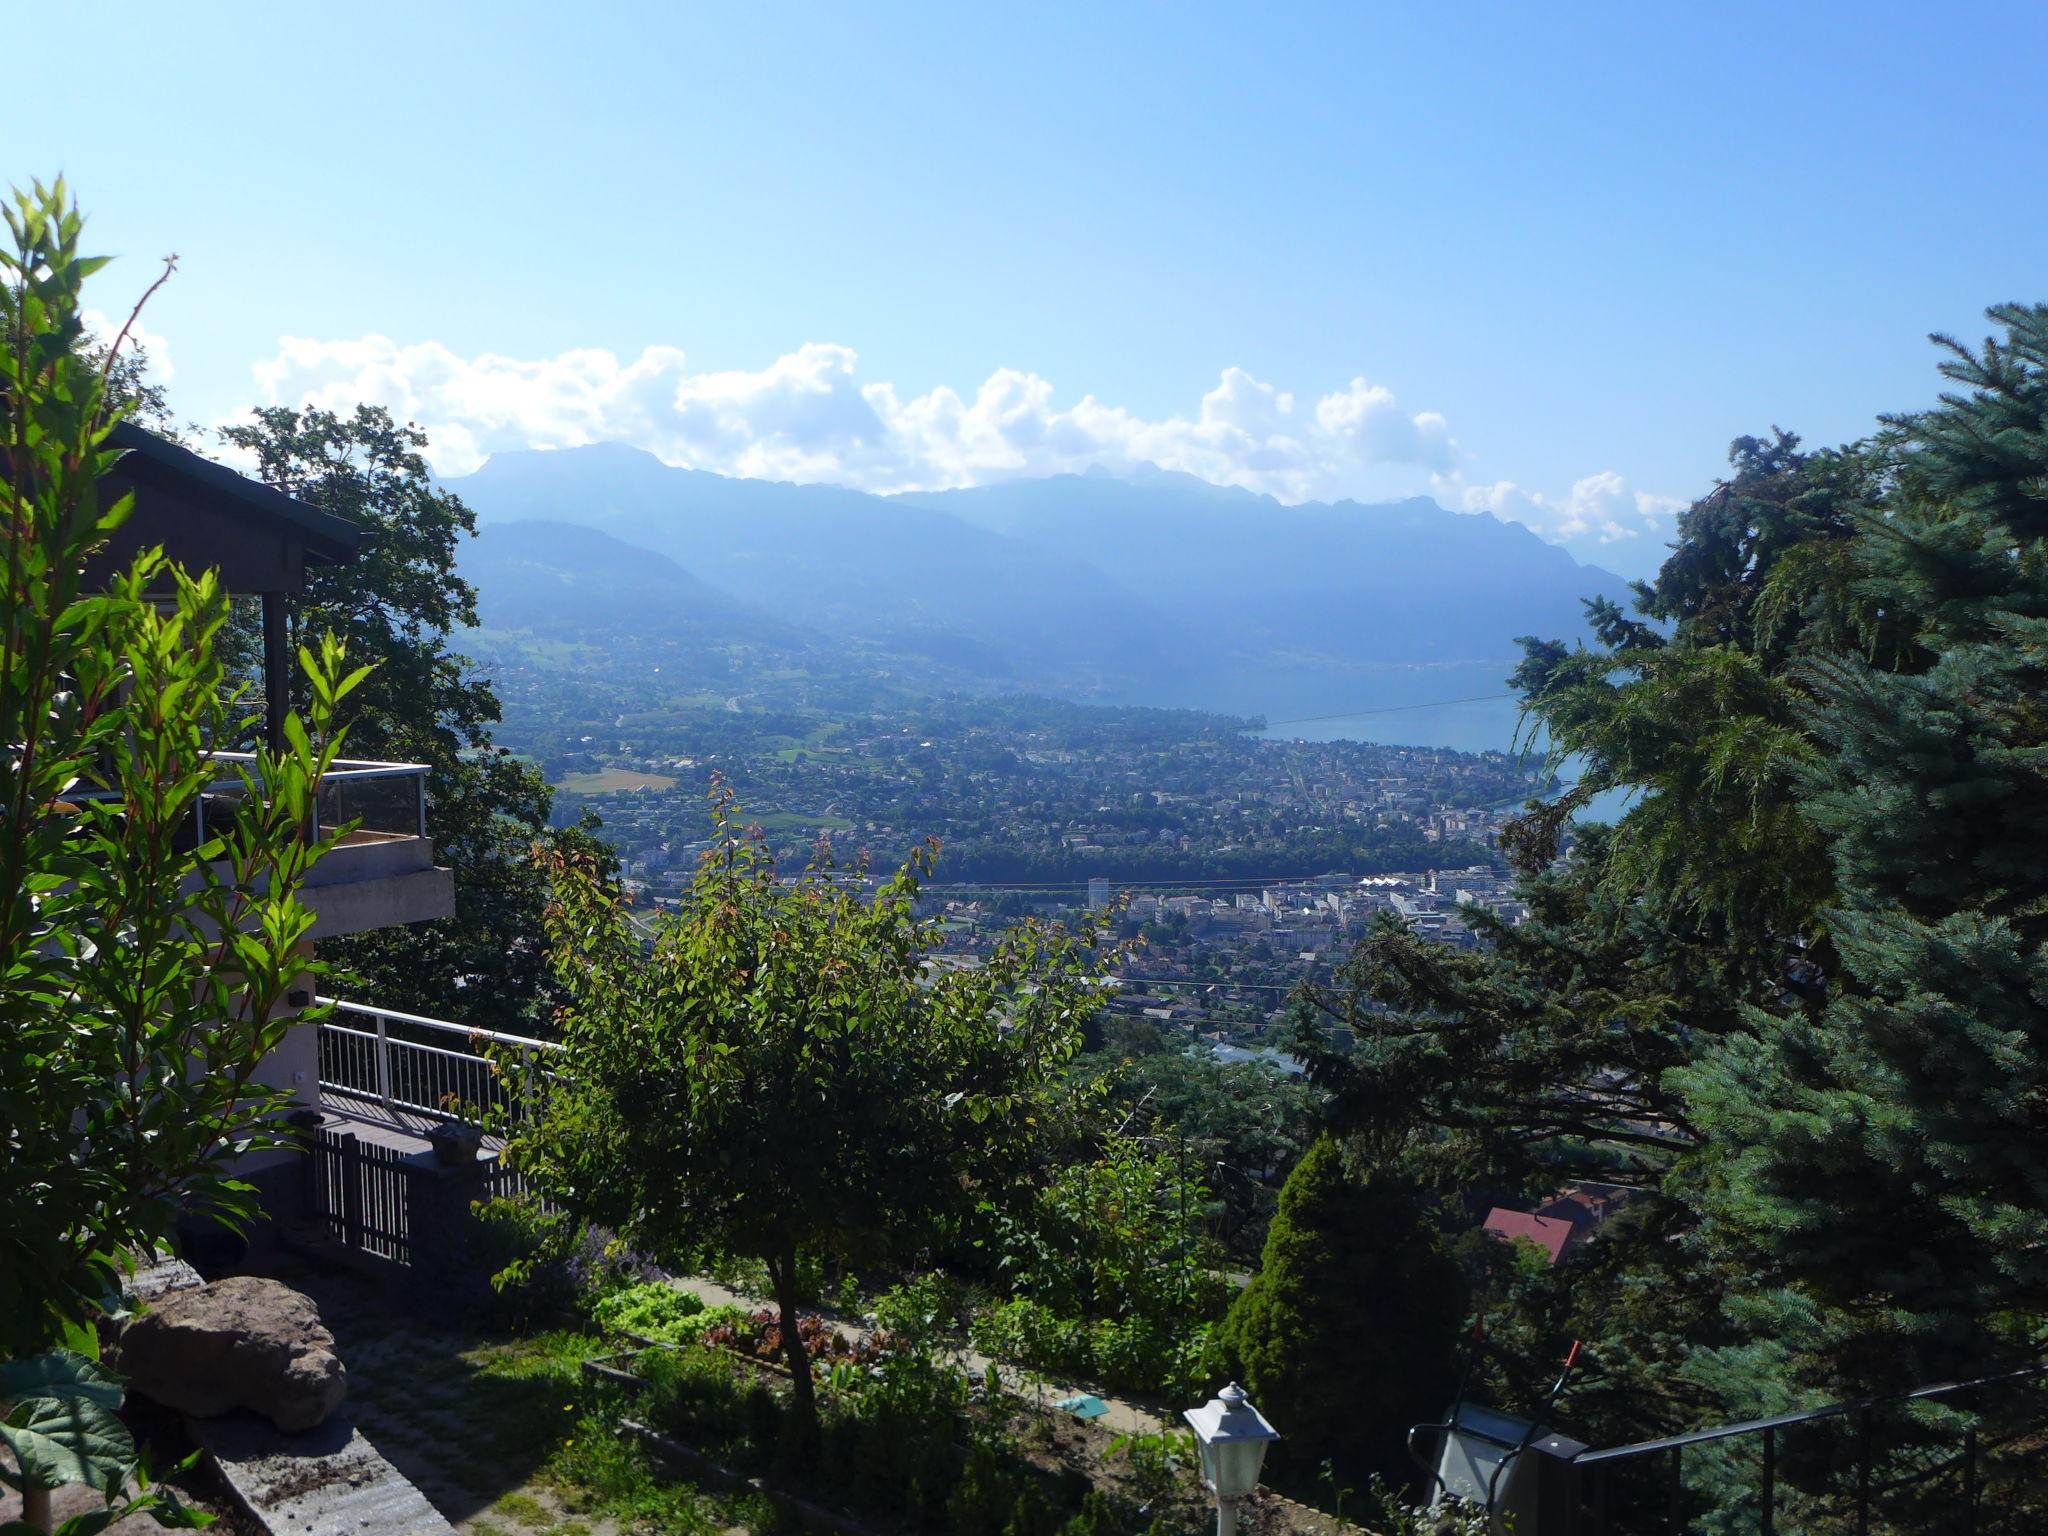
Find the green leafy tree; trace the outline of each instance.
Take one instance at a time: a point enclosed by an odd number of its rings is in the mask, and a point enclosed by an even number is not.
[[[1018,1211],[992,1211],[999,1278],[1014,1298],[976,1321],[975,1338],[989,1351],[1041,1369],[1082,1374],[1114,1388],[1182,1394],[1206,1386],[1214,1365],[1210,1339],[1227,1291],[1218,1268],[1221,1254],[1205,1230],[1209,1195],[1194,1148],[1176,1138],[1107,1135],[1094,1155],[1059,1164],[1048,1171],[1030,1206]]]
[[[869,895],[824,853],[800,879],[780,879],[759,838],[743,831],[729,791],[714,791],[714,838],[677,915],[656,917],[651,949],[587,854],[549,851],[551,959],[567,996],[544,1116],[514,1140],[513,1151],[549,1192],[668,1261],[707,1252],[757,1257],[767,1268],[781,1311],[781,1338],[802,1412],[812,1411],[811,1367],[798,1328],[799,1266],[811,1261],[905,1259],[1028,1164],[1052,1086],[1079,1044],[1097,935],[1016,929],[977,970],[933,968],[938,926],[915,917],[917,887],[936,849],[928,846]]]
[[[247,766],[222,765],[211,754],[248,726],[217,649],[228,606],[212,574],[190,575],[145,552],[102,593],[83,589],[85,564],[133,509],[129,497],[102,506],[102,477],[115,457],[106,439],[120,413],[101,363],[84,359],[82,285],[105,262],[79,254],[82,221],[61,183],[14,196],[5,211],[11,243],[0,250],[0,627],[5,643],[0,689],[0,953],[0,1357],[1,1437],[15,1458],[7,1477],[44,1521],[52,1483],[85,1480],[113,1495],[137,1465],[111,1413],[120,1389],[92,1364],[94,1318],[116,1304],[125,1266],[155,1251],[188,1212],[238,1221],[252,1213],[251,1191],[231,1174],[238,1154],[271,1141],[278,1095],[254,1083],[254,1070],[294,1021],[285,994],[309,968],[302,946],[313,920],[298,891],[328,843],[304,835],[315,785],[337,751],[334,714],[365,674],[345,675],[337,641],[303,654],[310,709],[287,722],[287,745]],[[208,786],[226,778],[241,792],[241,808],[195,827],[193,810]]]
[[[453,918],[333,940],[324,949],[337,968],[360,977],[369,996],[404,1008],[494,1027],[527,1028],[545,1019],[553,999],[540,926],[545,882],[527,852],[546,832],[552,796],[538,771],[490,741],[502,711],[491,683],[452,647],[454,633],[477,622],[475,589],[456,572],[456,550],[475,530],[474,514],[456,496],[436,486],[425,459],[426,437],[417,427],[397,424],[381,407],[362,405],[346,416],[319,409],[262,408],[222,436],[252,456],[263,481],[355,524],[363,532],[361,553],[347,565],[313,568],[291,616],[299,632],[337,632],[355,653],[380,657],[378,672],[352,702],[347,720],[353,753],[430,765],[428,823],[438,857],[455,875],[457,911]]]
[[[1224,1064],[1204,1049],[1189,1048],[1184,1031],[1170,1037],[1147,1018],[1115,1020],[1105,1026],[1105,1045],[1078,1058],[1072,1075],[1084,1098],[1100,1090],[1111,1119],[1151,1125],[1159,1136],[1173,1143],[1179,1165],[1204,1171],[1210,1194],[1204,1216],[1232,1252],[1250,1260],[1257,1256],[1280,1181],[1317,1133],[1322,1093],[1302,1079],[1263,1059]]]
[[[1410,1425],[1435,1421],[1456,1390],[1455,1348],[1465,1308],[1463,1280],[1408,1186],[1389,1171],[1354,1180],[1334,1139],[1325,1137],[1308,1150],[1284,1186],[1258,1273],[1232,1305],[1223,1325],[1223,1345],[1247,1391],[1285,1437],[1276,1449],[1275,1468],[1304,1487],[1325,1462],[1355,1486],[1376,1472],[1399,1480],[1408,1470],[1403,1448]]]

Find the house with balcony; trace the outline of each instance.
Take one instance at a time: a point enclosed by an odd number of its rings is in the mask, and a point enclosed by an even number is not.
[[[132,424],[123,422],[111,435],[119,456],[103,483],[107,500],[132,493],[134,511],[85,572],[90,585],[104,584],[144,549],[158,547],[187,570],[213,569],[227,592],[260,608],[262,729],[270,746],[281,745],[296,672],[296,638],[289,633],[288,599],[304,591],[309,571],[354,560],[362,537],[357,527]],[[309,874],[303,898],[316,920],[308,943],[453,915],[456,899],[451,871],[437,865],[426,825],[428,770],[422,764],[340,760],[318,786],[313,812],[315,826],[355,825]],[[321,1045],[314,1025],[294,1029],[258,1075],[313,1110],[322,1107]],[[208,813],[226,813],[247,787],[228,765],[252,760],[253,753],[223,749],[221,780],[202,794],[194,814],[193,839],[203,838]],[[288,1154],[259,1154],[245,1171],[253,1174]],[[299,1007],[314,1002],[309,990],[292,996]]]
[[[420,1256],[414,1236],[458,1224],[469,1185],[449,1201],[437,1180],[436,1138],[467,1122],[472,1138],[485,1111],[518,1114],[530,1109],[538,1065],[553,1044],[415,1014],[399,999],[358,1000],[315,996],[310,977],[289,999],[295,1009],[330,1004],[325,1016],[293,1027],[255,1076],[295,1100],[312,1135],[308,1157],[287,1149],[253,1153],[235,1171],[257,1185],[273,1215],[311,1217],[346,1248],[407,1265]],[[289,599],[305,591],[309,571],[354,560],[363,539],[358,527],[126,422],[111,434],[119,456],[102,482],[107,502],[132,493],[134,511],[84,573],[89,585],[104,585],[144,550],[158,547],[187,571],[212,570],[227,593],[260,612],[260,729],[267,745],[281,745],[298,673]],[[451,871],[437,864],[428,826],[429,769],[418,763],[341,760],[320,780],[312,808],[313,829],[348,826],[345,836],[310,871],[300,897],[316,919],[306,944],[309,960],[322,941],[452,916],[457,898]],[[222,777],[197,800],[191,838],[202,841],[208,815],[229,813],[249,786],[239,767],[254,759],[251,742],[222,744]],[[491,1058],[509,1053],[524,1065],[509,1073]],[[422,1195],[440,1202],[416,1217]]]

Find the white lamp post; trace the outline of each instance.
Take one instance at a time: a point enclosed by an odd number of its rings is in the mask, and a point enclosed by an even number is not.
[[[1256,1488],[1268,1444],[1281,1437],[1248,1400],[1242,1389],[1233,1382],[1207,1405],[1183,1412],[1198,1441],[1205,1478],[1215,1497],[1218,1513],[1218,1536],[1235,1536],[1238,1504]]]

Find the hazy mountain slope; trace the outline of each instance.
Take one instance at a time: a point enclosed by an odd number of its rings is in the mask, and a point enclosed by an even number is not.
[[[458,572],[478,588],[480,621],[486,629],[548,632],[604,631],[657,621],[667,628],[713,631],[722,639],[793,638],[792,627],[695,577],[669,558],[589,528],[546,519],[487,523],[458,552]]]
[[[738,480],[670,467],[637,450],[614,446],[496,455],[477,474],[448,482],[478,510],[484,531],[475,572],[487,612],[544,623],[549,609],[612,620],[650,638],[746,641],[764,623],[831,638],[809,662],[840,673],[880,663],[899,676],[1129,702],[1187,705],[1291,719],[1344,709],[1391,708],[1502,693],[1522,634],[1568,637],[1583,632],[1583,597],[1628,595],[1623,579],[1580,563],[1519,525],[1449,512],[1428,501],[1286,507],[1272,499],[1156,471],[1133,482],[1092,474],[887,499],[831,487]],[[1472,719],[1472,741],[1490,745],[1512,733],[1512,705],[1491,705]]]
[[[485,526],[511,519],[541,519],[590,527],[670,557],[704,581],[789,622],[930,654],[998,679],[1085,692],[1120,691],[1157,672],[1188,645],[1169,617],[1065,552],[1004,537],[946,513],[835,488],[737,479],[670,467],[636,449],[605,445],[580,449],[495,455],[476,474],[447,482],[476,510]]]
[[[1447,511],[1425,497],[1375,506],[1349,502],[1290,506],[1246,491],[1215,487],[1187,476],[1156,473],[1138,484],[1095,475],[1069,476],[896,498],[1035,545],[1075,551],[1110,579],[1161,591],[1232,626],[1238,660],[1275,652],[1340,661],[1437,662],[1510,656],[1518,634],[1564,635],[1579,630],[1586,596],[1627,597],[1627,582],[1610,572],[1584,566],[1522,525]]]

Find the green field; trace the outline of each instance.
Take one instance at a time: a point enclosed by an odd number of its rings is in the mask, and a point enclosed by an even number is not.
[[[579,792],[628,791],[642,787],[654,790],[668,790],[677,782],[674,777],[649,772],[619,768],[606,768],[595,772],[577,772],[565,774],[555,787]]]

